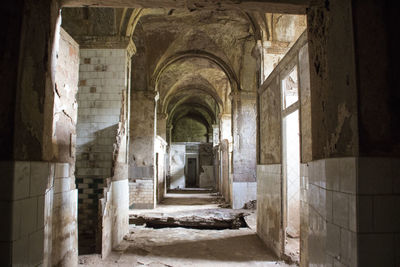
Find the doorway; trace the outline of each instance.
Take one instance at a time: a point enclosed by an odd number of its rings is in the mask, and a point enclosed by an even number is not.
[[[188,158],[187,164],[187,172],[186,187],[193,188],[193,187],[197,187],[196,182],[197,182],[196,175],[197,166],[197,162],[196,158]]]
[[[300,245],[299,238],[300,240],[300,143],[299,110],[298,77],[297,66],[294,66],[288,75],[284,76],[281,84],[282,96],[282,140],[283,172],[285,208],[286,212],[285,220],[285,254],[295,258],[299,257]]]

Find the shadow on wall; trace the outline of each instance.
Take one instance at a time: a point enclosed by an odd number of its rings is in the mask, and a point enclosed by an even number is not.
[[[78,238],[79,254],[87,254],[99,251],[99,247],[101,238],[101,232],[97,240],[98,218],[98,200],[102,197],[103,189],[106,185],[106,178],[112,177],[113,153],[116,139],[118,123],[109,127],[93,132],[86,136],[80,136],[78,132],[77,142],[76,165],[76,185],[78,189],[78,223],[79,227]],[[91,132],[94,129],[84,129]]]

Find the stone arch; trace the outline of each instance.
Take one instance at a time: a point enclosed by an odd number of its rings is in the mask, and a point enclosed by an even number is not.
[[[205,117],[209,117],[208,124],[216,123],[215,122],[217,118],[216,114],[210,109],[210,107],[205,104],[200,102],[196,103],[190,102],[190,97],[186,97],[179,102],[170,110],[171,116],[168,117],[168,123],[172,122],[174,118],[175,114],[183,108],[188,106],[189,105],[195,109],[196,110],[202,109],[208,116],[202,116]]]
[[[158,65],[153,73],[150,83],[150,87],[157,91],[157,85],[160,77],[164,71],[170,65],[178,61],[189,58],[193,57],[198,58],[202,58],[210,61],[217,65],[226,75],[231,85],[232,91],[241,90],[239,81],[236,74],[230,66],[224,61],[220,58],[211,53],[201,50],[186,50],[188,51],[183,51],[175,54],[171,56],[164,61],[158,64]]]
[[[160,105],[160,109],[162,113],[166,113],[168,111],[168,107],[172,99],[176,96],[180,94],[189,93],[189,92],[194,93],[198,92],[210,95],[218,105],[219,110],[222,110],[223,106],[223,103],[221,99],[215,90],[212,88],[207,87],[203,85],[195,84],[197,85],[193,85],[171,89],[165,97],[161,101]]]

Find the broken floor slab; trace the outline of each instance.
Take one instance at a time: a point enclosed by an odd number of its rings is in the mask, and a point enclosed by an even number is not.
[[[142,225],[146,224],[147,227],[157,228],[174,227],[180,227],[198,229],[237,229],[241,227],[248,227],[243,217],[250,215],[250,213],[244,211],[228,209],[198,209],[200,210],[181,211],[170,213],[159,213],[137,214],[130,214],[130,224]]]

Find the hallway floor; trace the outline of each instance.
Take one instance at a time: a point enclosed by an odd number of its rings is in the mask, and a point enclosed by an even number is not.
[[[238,229],[212,230],[202,230],[177,227],[156,229],[139,226],[131,225],[129,233],[119,247],[107,259],[102,260],[99,255],[85,255],[79,257],[80,266],[179,266],[290,266],[276,259],[273,255],[264,245],[255,232],[255,216],[254,212],[245,219],[249,226]],[[168,194],[162,204],[154,210],[132,210],[131,213],[136,214],[166,213],[187,211],[189,213],[201,209],[217,209],[221,202],[218,197],[210,193],[176,193]]]

